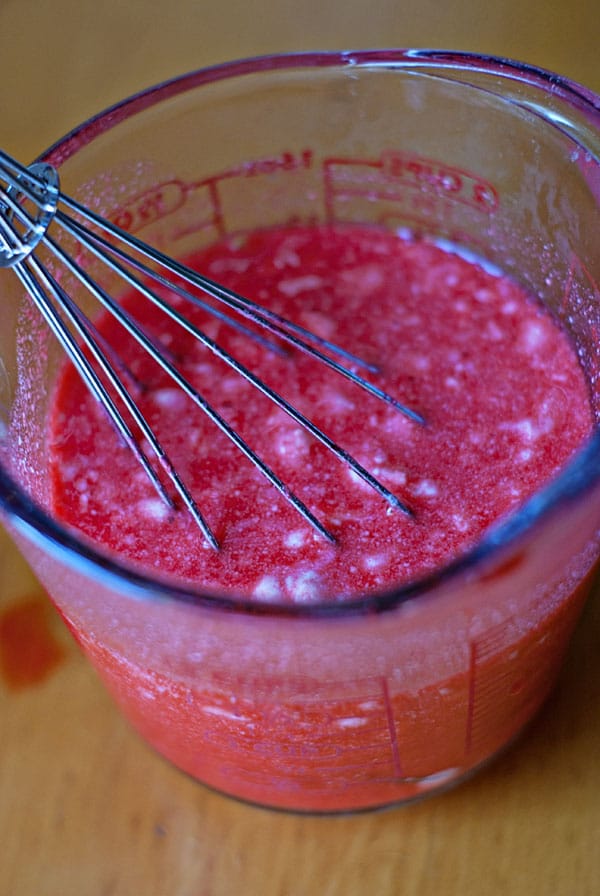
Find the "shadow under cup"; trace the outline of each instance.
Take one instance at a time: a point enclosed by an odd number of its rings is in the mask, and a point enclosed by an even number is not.
[[[414,799],[461,779],[513,739],[548,695],[583,603],[598,553],[600,513],[600,436],[597,432],[561,476],[488,534],[469,555],[422,581],[392,593],[363,597],[344,605],[281,608],[214,596],[152,579],[62,527],[50,516],[45,427],[55,374],[64,357],[14,276],[5,270],[0,281],[2,310],[0,382],[0,495],[5,523],[124,713],[153,746],[188,773],[223,792],[264,805],[303,811],[359,810]],[[436,235],[486,258],[543,300],[575,341],[597,419],[600,409],[600,247],[598,233],[600,190],[600,100],[580,87],[526,66],[471,55],[415,51],[372,51],[350,54],[313,54],[244,61],[194,73],[136,96],[82,126],[44,155],[59,168],[63,190],[147,241],[180,259],[228,233],[293,222],[364,222]],[[67,277],[63,283],[85,307],[86,299]]]

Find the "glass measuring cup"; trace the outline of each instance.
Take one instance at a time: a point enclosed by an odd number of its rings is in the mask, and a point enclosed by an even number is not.
[[[561,476],[488,535],[466,557],[426,578],[390,593],[310,607],[257,606],[152,579],[65,529],[49,515],[45,426],[53,379],[63,356],[9,274],[3,274],[0,394],[3,417],[0,492],[5,522],[123,711],[145,738],[180,767],[219,790],[262,804],[311,812],[363,809],[416,798],[461,779],[512,740],[546,697],[556,675],[597,561],[600,513],[600,434],[596,434]],[[581,88],[529,67],[469,55],[412,50],[271,57],[202,70],[134,97],[79,128],[43,156],[59,167],[64,190],[178,258],[230,232],[292,222],[357,221],[423,231],[469,248],[511,274],[546,303],[576,341],[596,416],[598,412],[597,330],[599,323],[600,254],[595,236],[600,188],[600,101]]]

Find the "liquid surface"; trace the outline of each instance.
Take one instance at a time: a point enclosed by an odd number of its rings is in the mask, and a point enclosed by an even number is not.
[[[337,537],[333,546],[315,532],[155,363],[143,356],[117,323],[103,319],[98,326],[144,386],[135,397],[222,545],[219,553],[211,549],[187,512],[170,513],[70,366],[64,369],[56,392],[51,429],[53,508],[57,516],[126,558],[216,591],[238,593],[261,601],[309,603],[387,589],[428,572],[470,548],[494,521],[511,511],[560,470],[591,430],[591,414],[583,375],[567,338],[538,304],[509,279],[427,241],[412,241],[371,227],[296,228],[258,232],[214,245],[191,260],[195,268],[378,366],[379,373],[365,376],[424,417],[428,425],[419,425],[310,358],[295,351],[278,355],[175,296],[172,303],[326,432],[414,511],[414,520],[392,509],[345,465],[209,351],[134,295],[126,301],[137,317],[177,358],[177,365],[199,391]]]

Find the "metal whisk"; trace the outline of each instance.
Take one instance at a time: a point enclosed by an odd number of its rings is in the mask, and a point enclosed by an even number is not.
[[[177,504],[155,469],[158,465],[212,547],[218,550],[218,542],[196,502],[169,459],[124,382],[123,367],[87,315],[77,306],[35,250],[43,246],[65,271],[69,272],[128,332],[306,520],[327,540],[335,542],[334,536],[177,369],[166,353],[65,248],[56,240],[67,235],[106,266],[257,388],[372,487],[392,507],[412,517],[412,510],[312,422],[161,297],[155,289],[160,286],[199,306],[270,349],[277,350],[276,338],[313,357],[416,422],[423,423],[423,418],[350,368],[360,368],[374,375],[377,368],[313,333],[166,256],[59,191],[59,177],[53,166],[39,163],[24,167],[0,150],[0,266],[13,269],[83,379],[141,465],[160,497],[173,510]],[[265,333],[261,335],[231,316],[232,312],[254,323]],[[196,289],[220,303],[217,308],[189,290]],[[154,456],[154,466],[150,459],[135,426]],[[117,398],[129,416],[130,423],[116,404]]]

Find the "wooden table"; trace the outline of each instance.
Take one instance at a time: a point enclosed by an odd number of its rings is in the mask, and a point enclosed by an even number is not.
[[[454,792],[402,810],[337,818],[305,818],[250,808],[205,790],[163,762],[128,729],[44,598],[37,583],[6,537],[0,534],[0,634],[23,638],[20,664],[4,654],[0,687],[0,896],[334,896],[362,894],[421,896],[562,896],[600,893],[600,650],[600,599],[593,597],[578,632],[557,691],[524,739],[486,771]],[[199,0],[104,0],[4,0],[0,6],[0,117],[3,146],[26,161],[76,123],[125,95],[165,77],[226,58],[280,50],[389,45],[449,46],[523,58],[574,77],[600,92],[598,0],[556,6],[547,0],[511,0],[491,6],[466,0],[381,0],[377,3],[274,0],[263,7],[235,0],[206,5]]]

